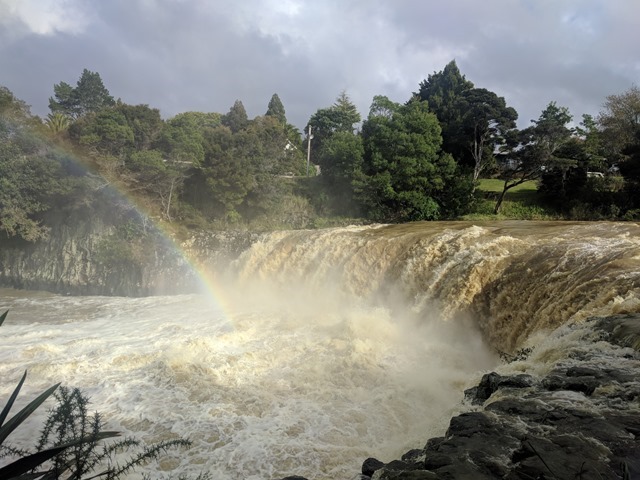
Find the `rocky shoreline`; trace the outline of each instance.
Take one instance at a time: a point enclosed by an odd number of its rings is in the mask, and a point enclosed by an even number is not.
[[[611,317],[597,318],[559,328],[544,345],[534,347],[528,359],[516,361],[495,372],[484,375],[478,385],[465,392],[468,411],[452,418],[448,429],[443,437],[429,439],[423,448],[409,451],[400,459],[385,463],[372,457],[364,461],[361,472],[353,478],[361,480],[408,480],[557,479],[576,480],[631,479],[640,478],[640,315],[620,315]],[[285,480],[307,480],[292,475]]]

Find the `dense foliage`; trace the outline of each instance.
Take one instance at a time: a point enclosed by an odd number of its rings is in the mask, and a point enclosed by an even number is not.
[[[6,88],[0,86],[0,231],[4,236],[21,238],[31,242],[46,237],[48,229],[42,220],[44,213],[63,204],[68,204],[69,200],[77,190],[78,184],[73,168],[67,156],[61,154],[49,143],[43,140],[37,133],[43,128],[39,121],[30,115],[29,108]]]
[[[75,86],[62,82],[55,84],[49,103],[51,112],[44,121],[30,114],[29,108],[3,86],[0,90],[0,230],[5,237],[35,242],[48,234],[47,212],[95,203],[100,189],[111,186],[136,198],[152,218],[177,227],[203,227],[298,228],[331,223],[322,219],[334,217],[381,221],[456,218],[473,211],[479,178],[501,178],[504,188],[496,198],[494,212],[499,212],[507,191],[533,179],[539,183],[538,199],[564,218],[638,218],[640,212],[640,91],[636,86],[621,94],[608,96],[598,117],[584,116],[579,126],[572,127],[572,114],[552,101],[529,127],[516,129],[517,112],[500,96],[467,80],[452,60],[442,71],[429,75],[404,105],[376,95],[364,122],[346,92],[340,93],[333,104],[311,114],[303,139],[297,129],[287,121],[284,104],[276,93],[269,100],[265,115],[250,119],[241,100],[236,100],[227,113],[187,112],[163,120],[158,109],[145,105],[129,105],[113,98],[98,73],[83,70]]]

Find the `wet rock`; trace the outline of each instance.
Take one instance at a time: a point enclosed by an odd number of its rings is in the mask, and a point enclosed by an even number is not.
[[[424,450],[427,452],[430,451],[437,450],[437,448],[445,439],[445,437],[435,437],[428,440]]]
[[[425,458],[425,451],[420,449],[414,449],[402,455],[401,460],[410,463],[419,464],[423,465]]]
[[[424,467],[428,470],[436,470],[445,466],[450,465],[455,461],[451,456],[437,453],[433,453],[426,456]]]
[[[588,396],[592,395],[595,390],[601,383],[594,377],[590,376],[570,377],[566,376],[566,371],[564,376],[560,374],[551,375],[543,380],[544,387],[551,391],[560,390],[566,390],[580,392]]]
[[[547,421],[553,413],[548,405],[537,399],[528,399],[506,398],[491,403],[486,406],[487,411],[516,416],[529,419],[532,422],[542,423]]]
[[[552,478],[560,480],[565,480],[580,478],[586,480],[613,479],[618,477],[602,461],[603,448],[578,435],[566,435],[546,438],[534,437],[526,439],[512,458],[517,461],[512,472],[506,478],[521,478],[525,479],[534,478]]]
[[[566,369],[566,375],[569,377],[586,377],[601,378],[604,376],[604,372],[600,370],[594,368],[581,366],[574,366]]]
[[[640,317],[632,315],[622,315],[614,317],[608,317],[597,319],[598,323],[597,328],[609,334],[608,339],[610,342],[620,346],[632,348],[637,351],[640,351]]]
[[[484,405],[480,411],[466,412],[452,418],[445,436],[429,439],[422,450],[406,452],[402,461],[391,462],[376,470],[373,479],[402,479],[477,480],[501,478],[511,480],[552,479],[575,479],[590,480],[630,478],[640,478],[640,354],[629,348],[640,334],[640,314],[589,320],[580,325],[586,343],[573,342],[543,378],[523,374],[503,376],[495,372],[484,375],[478,386],[464,392],[471,403]],[[499,389],[500,395],[493,403],[490,398]],[[603,345],[603,339],[612,341],[610,346]],[[598,343],[591,349],[588,342]]]
[[[384,462],[371,457],[366,459],[363,463],[361,470],[362,475],[371,476],[378,470],[384,466]]]
[[[483,375],[483,376],[478,386],[465,390],[465,397],[475,405],[480,405],[490,398],[493,393],[500,389],[513,388],[518,389],[527,388],[533,386],[535,382],[534,378],[530,375],[525,374],[521,374],[510,376],[502,376],[494,372]]]
[[[483,376],[478,386],[472,387],[471,389],[465,390],[465,397],[469,399],[474,404],[481,404],[489,398],[498,388],[498,386],[501,376],[494,372],[483,375]]]
[[[439,477],[435,474],[426,470],[400,471],[387,471],[386,469],[382,469],[374,476],[372,480],[438,480]]]
[[[400,460],[394,460],[376,471],[372,477],[372,480],[393,480],[398,479],[409,480],[428,480],[437,479],[438,477],[431,472],[425,470],[422,465],[409,462],[405,462]]]

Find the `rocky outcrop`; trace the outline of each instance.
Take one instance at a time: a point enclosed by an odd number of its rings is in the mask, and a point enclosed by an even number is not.
[[[594,319],[564,328],[558,335],[571,336],[570,346],[558,347],[563,350],[544,375],[524,373],[504,375],[494,372],[484,375],[478,386],[465,391],[470,410],[452,418],[444,437],[430,439],[422,449],[407,452],[401,459],[386,464],[374,459],[367,459],[362,466],[362,477],[374,480],[410,479],[475,480],[503,478],[512,480],[551,479],[625,479],[640,478],[640,338],[640,315],[629,315]]]
[[[157,229],[145,231],[145,239],[131,248],[145,261],[131,261],[126,251],[129,246],[119,237],[112,245],[112,256],[106,260],[100,256],[101,246],[117,233],[116,224],[98,216],[90,218],[59,219],[55,222],[47,239],[32,243],[4,239],[0,249],[0,286],[31,290],[41,290],[64,294],[83,295],[106,295],[139,296],[198,292],[200,287],[197,270],[201,268],[213,272],[221,271],[259,236],[248,232],[199,232],[185,242],[176,242]]]

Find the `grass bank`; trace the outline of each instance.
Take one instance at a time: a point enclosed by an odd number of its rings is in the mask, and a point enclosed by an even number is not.
[[[559,219],[558,213],[542,204],[537,191],[538,186],[536,181],[528,181],[509,190],[506,194],[499,214],[494,214],[495,205],[504,185],[504,181],[497,179],[480,179],[476,192],[477,199],[473,211],[461,218],[465,220],[512,220],[516,219],[523,220],[550,220]]]

